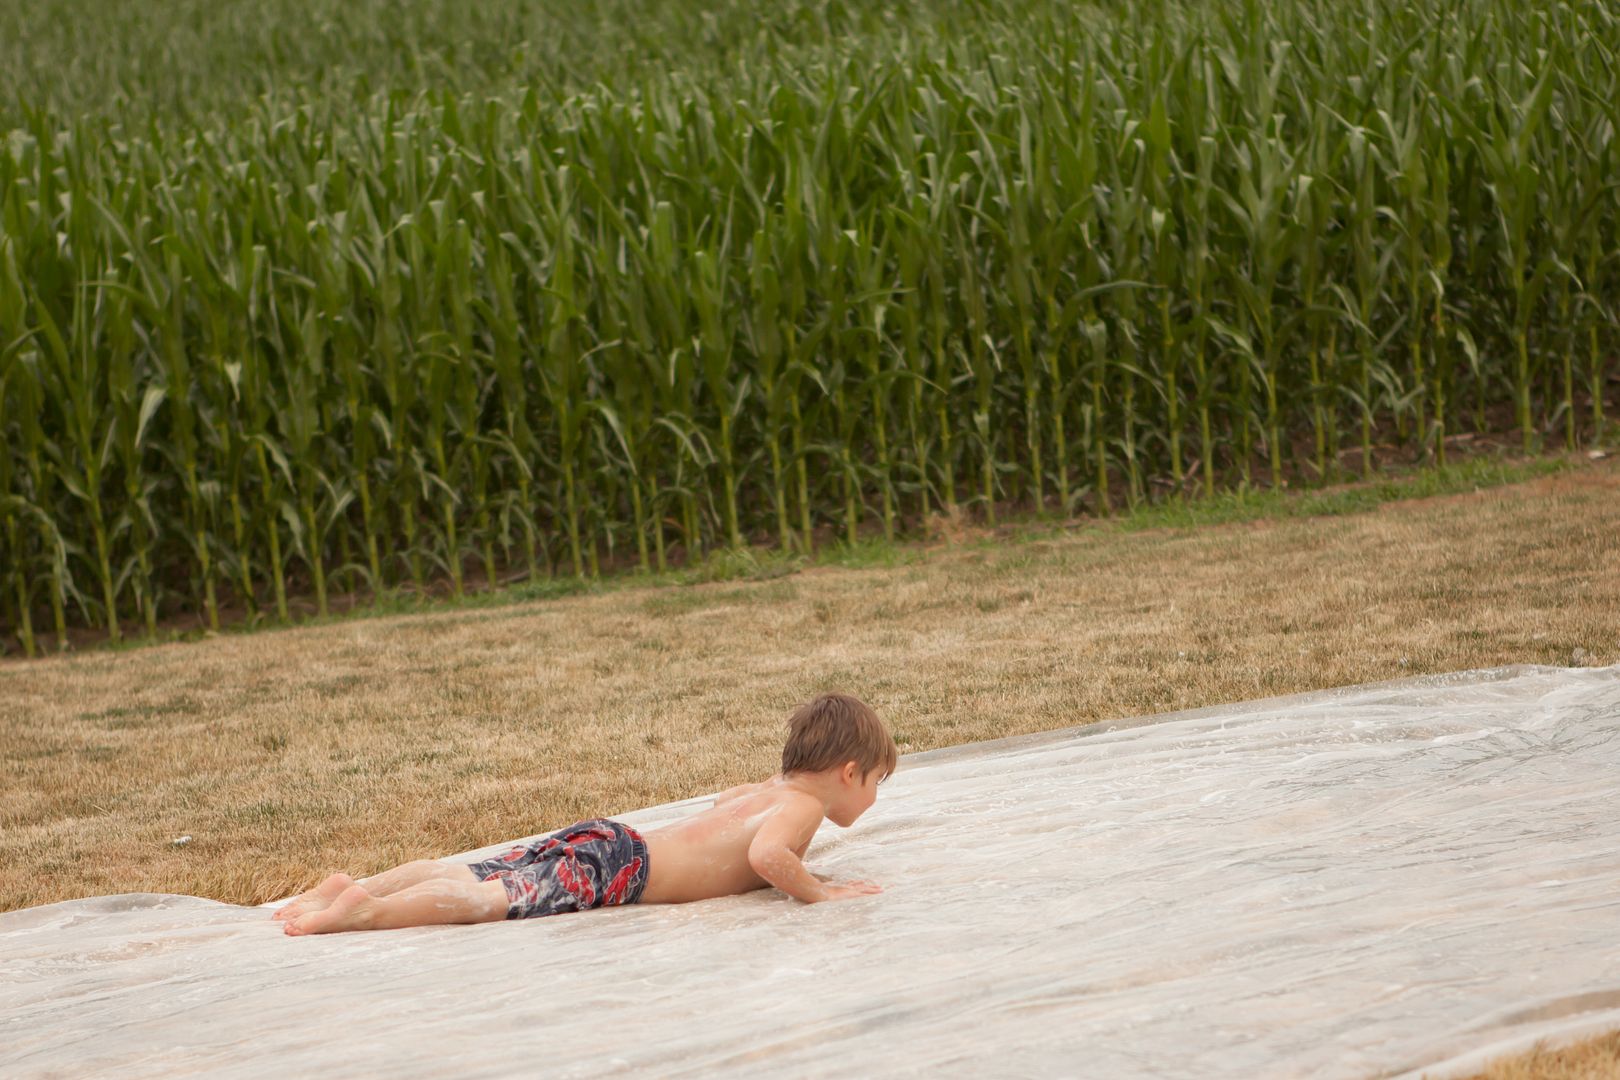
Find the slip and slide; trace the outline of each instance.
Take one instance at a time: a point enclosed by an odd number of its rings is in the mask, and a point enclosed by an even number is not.
[[[277,1076],[333,1069],[353,1073],[573,1076],[625,1068],[666,1075],[805,1076],[847,1060],[869,1073],[1140,1076],[1458,1076],[1501,1054],[1620,1027],[1620,814],[1620,670],[1520,666],[1339,689],[959,746],[905,757],[874,808],[847,830],[823,828],[807,854],[810,868],[882,882],[883,894],[858,904],[802,905],[773,890],[685,905],[627,906],[545,919],[290,939],[261,909],[156,893],[95,897],[0,914],[0,1075]],[[709,805],[703,797],[613,816],[639,828],[665,823]],[[449,858],[468,861],[508,848],[508,840]]]

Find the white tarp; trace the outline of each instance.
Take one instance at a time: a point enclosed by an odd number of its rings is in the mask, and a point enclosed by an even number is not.
[[[667,1076],[1068,1075],[1107,1077],[1367,1077],[1420,1068],[1437,1077],[1534,1040],[1620,1026],[1620,670],[1517,667],[1308,694],[909,755],[853,829],[825,825],[808,853],[812,870],[883,883],[879,897],[805,907],[773,891],[683,906],[636,906],[522,922],[288,938],[266,909],[142,893],[72,901],[0,915],[0,1076],[191,1075],[593,1076],[622,1070]],[[708,805],[691,800],[619,816],[650,826]]]

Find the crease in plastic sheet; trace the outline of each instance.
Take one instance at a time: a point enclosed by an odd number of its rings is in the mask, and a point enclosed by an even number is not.
[[[1620,1026],[1620,670],[1517,667],[1318,692],[908,755],[871,810],[848,831],[825,825],[808,853],[812,870],[883,883],[879,897],[806,907],[771,890],[682,906],[635,906],[528,921],[288,939],[266,910],[152,893],[99,897],[0,914],[0,1073],[8,1077],[359,1074],[572,1077],[624,1071],[684,1076],[1055,1074],[1112,1077],[1451,1076],[1496,1055]],[[694,799],[617,816],[648,827],[708,806]]]

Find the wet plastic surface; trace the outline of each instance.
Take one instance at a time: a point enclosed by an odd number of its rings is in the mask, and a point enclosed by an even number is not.
[[[1338,690],[912,754],[854,828],[823,826],[806,859],[814,871],[884,883],[878,897],[806,907],[772,890],[684,906],[637,906],[518,922],[287,939],[267,910],[150,893],[94,898],[0,914],[0,1076],[360,1075],[571,1076],[626,1070],[666,1075],[1073,1075],[1107,1077],[1369,1077],[1419,1069],[1436,1078],[1545,1038],[1620,1026],[1620,670],[1518,667]],[[646,827],[708,805],[691,800],[618,817]]]

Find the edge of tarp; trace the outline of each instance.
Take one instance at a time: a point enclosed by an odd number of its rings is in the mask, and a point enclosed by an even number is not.
[[[1539,1043],[1545,1051],[1558,1050],[1587,1039],[1620,1029],[1620,1009],[1607,1009],[1580,1020],[1552,1019],[1475,1048],[1397,1074],[1380,1073],[1389,1080],[1458,1080],[1481,1073],[1491,1064],[1500,1059],[1528,1053]]]
[[[1265,711],[1290,704],[1318,704],[1376,691],[1504,681],[1529,674],[1602,669],[1564,668],[1548,665],[1517,664],[1456,672],[1429,674],[1299,692],[1263,698],[1249,699],[1171,712],[1095,721],[1067,727],[960,744],[902,755],[900,762],[912,764],[940,762],[989,750],[1033,748],[1081,736],[1095,735],[1149,725],[1224,715],[1239,715],[1252,711]]]

